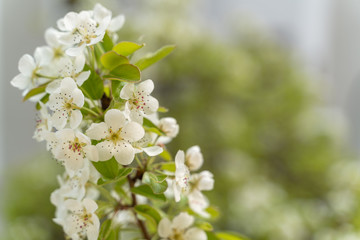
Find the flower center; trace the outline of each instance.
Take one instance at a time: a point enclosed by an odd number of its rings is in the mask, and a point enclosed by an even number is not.
[[[173,229],[173,233],[170,238],[172,240],[185,240],[184,235],[183,237],[183,232],[178,230],[179,229]]]
[[[123,139],[120,134],[122,129],[123,128],[119,128],[119,130],[115,132],[115,130],[114,132],[110,126],[109,130],[109,134],[107,138],[108,140],[113,141],[116,145],[116,142],[123,140]]]
[[[68,149],[74,152],[74,153],[78,153],[78,155],[84,155],[83,147],[87,146],[86,145],[86,143],[84,143],[80,142],[78,138],[76,137],[73,142],[69,141],[69,144]]]
[[[144,107],[146,107],[146,101],[145,103],[146,97],[145,99],[146,95],[145,96],[144,91],[140,92],[141,91],[137,91],[137,95],[135,95],[135,92],[133,98],[129,101],[132,106],[132,109],[144,110]]]

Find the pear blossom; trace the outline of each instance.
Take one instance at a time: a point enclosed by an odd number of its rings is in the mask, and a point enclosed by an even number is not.
[[[99,160],[104,161],[108,160],[114,156],[117,161],[121,164],[125,165],[129,164],[133,161],[135,154],[135,150],[131,144],[131,143],[140,140],[144,136],[145,132],[142,126],[135,122],[127,121],[124,113],[116,109],[112,109],[107,111],[104,118],[104,122],[98,123],[93,123],[90,127],[86,132],[86,135],[95,140],[105,140],[95,145],[98,149],[99,153]]]
[[[57,74],[60,79],[55,80],[48,84],[46,88],[46,92],[51,93],[52,93],[57,89],[60,87],[62,78],[67,78],[67,77],[71,78],[75,81],[78,86],[81,86],[89,77],[91,73],[91,71],[90,70],[86,71],[82,71],[85,65],[85,57],[82,55],[79,56],[71,58],[70,57],[62,58],[59,60],[54,64],[56,69],[57,69]]]
[[[165,144],[169,143],[172,139],[176,137],[179,132],[179,126],[177,123],[176,119],[171,117],[164,117],[166,118],[161,118],[158,122],[157,127],[158,125],[159,129],[163,131],[166,135],[167,136],[160,136],[158,140],[157,141],[158,144]]]
[[[201,229],[196,227],[190,227],[194,222],[194,217],[185,212],[183,212],[178,215],[171,221],[167,218],[163,218],[159,223],[158,228],[158,233],[162,240],[176,240],[180,239],[185,240],[207,240],[207,236],[205,232]]]
[[[59,39],[61,35],[61,33],[57,30],[53,28],[48,28],[45,32],[45,40],[48,46],[47,46],[49,50],[50,55],[51,53],[50,58],[52,61],[61,59],[64,57],[66,57],[65,53],[66,47],[62,44],[60,43]]]
[[[144,114],[152,114],[156,112],[159,106],[158,100],[151,96],[150,95],[154,88],[154,84],[152,80],[148,79],[138,84],[130,83],[126,83],[122,89],[120,93],[120,98],[127,100],[126,104],[126,108],[130,111],[130,118],[134,121],[138,122],[142,124]]]
[[[179,150],[176,155],[175,158],[175,164],[176,168],[175,173],[175,178],[173,182],[173,190],[176,203],[177,202],[179,202],[181,198],[181,194],[186,194],[189,192],[190,188],[189,182],[190,178],[190,172],[188,168],[185,164],[185,155],[183,151]]]
[[[82,120],[82,115],[79,109],[84,105],[84,96],[81,90],[78,89],[75,82],[72,78],[64,78],[61,83],[59,88],[50,95],[48,105],[50,109],[54,112],[52,116],[51,120],[53,124],[58,130],[64,128],[69,119],[70,127],[74,129],[79,126]]]
[[[73,199],[66,200],[64,204],[69,211],[68,215],[65,220],[63,225],[65,233],[73,240],[84,239],[87,237],[88,240],[97,240],[99,234],[100,224],[99,219],[95,213],[95,211],[98,207],[95,201],[86,197],[85,199],[81,201]]]
[[[15,87],[23,91],[23,96],[31,89],[36,87],[49,81],[48,78],[43,77],[45,69],[44,68],[49,62],[48,54],[46,53],[46,49],[42,47],[39,47],[35,49],[34,57],[28,54],[23,55],[20,59],[18,64],[18,68],[20,73],[12,79],[11,84]]]
[[[84,167],[85,159],[92,161],[98,161],[98,152],[96,147],[92,145],[90,139],[85,135],[79,131],[76,131],[72,129],[63,129],[56,132],[55,134],[57,138],[57,145],[53,152],[55,158],[62,161],[68,173],[73,175],[73,171],[76,171]]]
[[[33,138],[40,142],[41,141],[45,140],[45,136],[52,128],[52,124],[50,120],[50,115],[46,106],[46,105],[41,102],[39,102],[41,108],[36,117],[36,128],[34,133]]]
[[[188,167],[190,171],[195,171],[202,167],[203,161],[203,156],[200,150],[200,147],[198,146],[192,146],[186,151],[185,162]]]
[[[70,56],[77,56],[82,54],[85,47],[93,45],[101,41],[102,40],[109,25],[111,20],[111,11],[110,11],[99,4],[96,4],[93,11],[82,11],[79,13],[71,12],[65,15],[65,17],[57,21],[58,28],[63,32],[59,39],[61,43],[70,47],[66,50],[66,54]]]

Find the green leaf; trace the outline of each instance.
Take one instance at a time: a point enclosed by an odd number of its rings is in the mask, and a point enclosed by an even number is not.
[[[140,80],[141,78],[141,74],[139,69],[137,66],[130,64],[123,64],[118,66],[111,71],[109,75],[104,76],[104,78],[111,80],[123,81],[128,82],[135,82]]]
[[[221,240],[214,234],[216,233],[210,232],[212,231],[208,231],[206,232],[207,238],[207,240]]]
[[[34,96],[45,92],[46,86],[49,84],[47,83],[45,84],[44,84],[36,88],[31,89],[28,93],[24,96],[23,101],[25,101]]]
[[[213,231],[213,227],[210,223],[206,222],[200,222],[196,224],[196,226],[205,231]]]
[[[247,240],[249,239],[237,233],[229,232],[217,232],[216,235],[220,240]]]
[[[142,179],[142,182],[150,186],[153,192],[153,193],[158,194],[165,192],[168,186],[167,182],[165,180],[167,176],[165,175],[156,175],[150,172],[145,172]]]
[[[128,64],[129,62],[128,58],[124,56],[120,55],[113,51],[109,51],[101,55],[100,61],[103,66],[107,69],[112,70],[116,67],[123,64]]]
[[[161,219],[161,217],[157,210],[150,206],[151,205],[147,205],[143,204],[145,205],[138,205],[134,208],[136,212],[144,217],[149,221],[152,222],[152,223],[155,227],[156,228],[159,223]]]
[[[158,135],[163,136],[167,135],[164,132],[148,119],[146,118],[144,118],[143,121],[143,125],[145,130],[156,133]]]
[[[103,185],[120,181],[125,178],[132,173],[134,169],[129,167],[123,167],[125,168],[121,168],[117,174],[116,178],[115,178],[111,180],[105,181],[101,179],[99,179],[98,184],[99,185]]]
[[[166,162],[161,164],[161,169],[167,171],[171,172],[175,172],[176,169],[175,164],[174,162]]]
[[[103,40],[102,41],[102,45],[104,49],[106,52],[112,50],[113,46],[113,42],[112,40],[107,33],[104,36]]]
[[[104,221],[101,225],[99,237],[99,239],[107,239],[107,238],[110,233],[111,229],[112,221],[111,219],[108,219]]]
[[[120,98],[120,93],[122,89],[125,84],[124,82],[118,81],[111,81],[112,96],[115,101],[118,102],[123,102],[124,100]]]
[[[220,214],[219,210],[214,206],[210,205],[212,206],[209,206],[206,210],[206,212],[210,214],[212,220],[214,220],[218,218]]]
[[[48,102],[49,98],[49,94],[47,94],[42,98],[39,100],[43,103],[44,103]],[[39,110],[41,109],[41,104],[40,106],[39,101],[36,105],[36,109]]]
[[[80,89],[84,91],[84,94],[86,97],[94,99],[94,100],[101,99],[104,93],[104,89],[103,82],[99,75],[95,72],[91,70],[91,73],[89,77],[83,84],[80,88]],[[84,71],[90,70],[90,68],[86,65],[85,64]]]
[[[154,194],[150,186],[146,185],[141,185],[139,186],[131,189],[131,190],[133,193],[144,196],[151,199],[165,202],[166,200],[166,198],[164,194]]]
[[[116,161],[114,157],[107,161],[91,162],[98,171],[103,176],[109,179],[113,179],[116,178],[119,172],[119,165],[117,161]]]
[[[167,108],[163,107],[160,106],[157,111],[163,113],[167,113],[169,110]]]
[[[165,149],[163,149],[163,151],[160,155],[164,160],[168,161],[172,161],[172,157],[170,153]]]
[[[113,51],[114,51],[119,54],[124,56],[128,56],[132,54],[136,51],[143,47],[145,45],[143,44],[139,44],[131,42],[124,41],[119,43],[113,47]]]
[[[147,55],[136,62],[135,65],[139,67],[140,70],[143,70],[155,63],[166,57],[168,55],[174,50],[175,46],[173,45],[167,45],[156,51],[157,52],[147,54]]]

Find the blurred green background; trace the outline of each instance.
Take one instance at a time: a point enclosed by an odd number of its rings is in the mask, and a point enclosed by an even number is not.
[[[178,46],[174,53],[151,69],[144,71],[143,79],[152,78],[156,86],[154,96],[158,98],[161,105],[171,110],[165,115],[175,117],[180,125],[180,134],[169,146],[173,155],[179,149],[185,150],[194,145],[200,145],[205,159],[204,169],[208,169],[215,174],[215,190],[205,193],[222,214],[214,224],[216,229],[237,231],[255,240],[311,240],[360,239],[360,187],[359,162],[355,153],[348,147],[345,126],[337,121],[338,115],[328,109],[323,97],[323,89],[303,69],[286,48],[275,42],[259,29],[253,27],[234,24],[234,33],[225,40],[219,38],[187,21],[187,3],[157,1],[150,3],[142,2],[141,8],[154,13],[143,25],[136,23],[138,15],[125,13],[128,22],[120,33],[120,39],[147,43],[147,52],[166,44],[174,43]],[[46,153],[6,169],[2,210],[6,232],[3,239],[37,239],[63,239],[61,229],[51,221],[55,210],[49,202],[50,193],[57,187],[56,176],[62,169]],[[70,9],[92,8],[91,1],[68,1]]]

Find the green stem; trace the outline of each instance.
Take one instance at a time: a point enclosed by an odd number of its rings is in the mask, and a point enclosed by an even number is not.
[[[83,107],[80,109],[88,112],[92,114],[97,117],[101,116],[100,115],[94,111],[88,108],[84,107]]]
[[[59,76],[53,77],[55,76],[48,76],[40,74],[37,73],[36,75],[37,77],[46,78],[54,80],[59,78]]]

